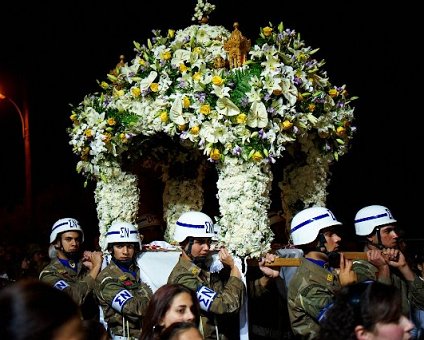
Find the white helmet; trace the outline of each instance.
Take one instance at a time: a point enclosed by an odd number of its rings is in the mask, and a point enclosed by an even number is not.
[[[360,236],[365,236],[369,235],[374,231],[375,227],[386,225],[398,222],[393,217],[389,209],[383,206],[379,205],[370,205],[359,210],[356,215],[354,221],[356,234]]]
[[[137,243],[141,249],[142,248],[141,239],[138,231],[136,226],[130,223],[121,221],[114,221],[106,233],[106,249],[110,245],[114,243]]]
[[[174,240],[178,242],[183,242],[187,237],[202,238],[215,238],[214,228],[214,224],[209,216],[201,212],[194,211],[190,211],[182,214],[179,218],[176,223],[176,227],[174,231]]]
[[[57,221],[56,221],[52,227],[51,233],[50,236],[50,244],[52,244],[60,233],[70,231],[76,231],[80,232],[82,240],[83,243],[84,239],[84,234],[77,220],[72,218],[64,218]]]
[[[291,231],[290,231],[293,243],[293,245],[300,245],[307,244],[315,240],[321,230],[328,227],[342,224],[341,222],[337,221],[333,213],[329,209],[322,207],[311,207],[303,210],[297,213],[293,218],[291,222]]]

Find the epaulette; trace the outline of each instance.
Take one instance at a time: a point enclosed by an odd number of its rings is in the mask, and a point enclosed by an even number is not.
[[[201,269],[197,266],[195,264],[191,264],[190,268],[189,269],[189,273],[190,271],[193,275],[194,276],[198,276],[201,271]]]

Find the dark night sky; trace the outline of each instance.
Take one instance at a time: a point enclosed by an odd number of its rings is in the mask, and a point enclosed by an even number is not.
[[[359,98],[355,104],[355,124],[358,128],[350,152],[332,167],[333,176],[329,189],[328,207],[350,228],[356,210],[368,204],[382,204],[388,206],[410,236],[422,238],[423,234],[418,229],[421,207],[418,187],[423,185],[417,163],[421,157],[422,76],[422,64],[417,50],[421,40],[417,8],[404,1],[392,7],[369,8],[367,3],[344,1],[289,2],[272,0],[247,6],[248,1],[211,1],[218,6],[210,19],[210,24],[220,24],[231,30],[233,21],[239,21],[242,33],[254,41],[261,27],[283,21],[286,28],[296,29],[308,46],[321,48],[316,57],[327,61],[325,66],[332,84],[337,85],[347,84],[348,91]],[[67,215],[76,217],[85,225],[96,225],[96,216],[92,182],[87,188],[83,188],[84,178],[75,171],[77,159],[72,153],[66,128],[70,126],[70,104],[78,104],[85,95],[98,90],[96,80],[103,80],[119,60],[119,54],[125,54],[127,62],[134,58],[132,41],[143,43],[151,36],[151,29],[183,28],[190,25],[195,1],[174,1],[170,3],[139,1],[121,1],[112,6],[106,6],[104,1],[87,1],[65,2],[6,2],[0,12],[0,89],[21,105],[26,90],[30,114],[30,122],[35,220],[38,230],[47,231],[56,219]],[[17,115],[6,102],[0,103],[1,151],[0,227],[15,232],[16,215],[24,193],[23,147]]]

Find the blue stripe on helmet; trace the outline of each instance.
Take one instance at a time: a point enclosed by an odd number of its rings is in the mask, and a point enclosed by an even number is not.
[[[362,222],[376,219],[381,218],[387,216],[389,217],[387,212],[382,214],[370,216],[360,219],[354,221],[355,223],[359,223]]]
[[[52,231],[53,231],[58,228],[64,225],[68,225],[69,224],[67,220],[66,222],[64,222],[60,224],[59,224],[53,228],[52,227]]]
[[[204,228],[205,226],[204,224],[198,225],[185,223],[179,222],[177,220],[176,224],[180,226],[190,228],[197,229]]]
[[[319,215],[311,219],[305,221],[301,223],[297,226],[295,228],[291,229],[290,233],[292,233],[297,230],[301,228],[306,225],[318,220],[322,219],[328,216],[330,216],[329,213],[326,213],[322,215]]]

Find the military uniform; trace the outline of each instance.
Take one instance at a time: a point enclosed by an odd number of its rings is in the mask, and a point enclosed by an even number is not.
[[[62,290],[70,295],[76,303],[80,306],[83,318],[84,319],[98,319],[99,315],[98,305],[93,292],[95,281],[88,273],[88,269],[82,264],[82,261],[75,263],[69,260],[60,260],[57,258],[53,258],[50,262],[41,272],[39,276],[40,280],[45,282],[58,289]]]
[[[112,260],[99,274],[96,280],[95,292],[104,315],[104,318],[107,323],[109,332],[115,336],[123,336],[127,339],[129,328],[130,339],[138,339],[142,326],[141,322],[153,292],[147,284],[141,281],[139,268],[134,265],[130,268],[133,272],[123,270],[115,264]]]
[[[402,299],[402,310],[403,314],[409,316],[411,311],[410,306],[411,305],[419,309],[424,309],[424,282],[416,274],[414,281],[410,282],[404,279],[401,273],[397,269],[390,267],[390,277],[388,278],[378,279],[378,281],[386,284],[393,285],[399,289]],[[373,280],[377,280],[377,277],[378,269],[372,264],[364,260],[357,260],[353,262],[353,269],[357,274],[359,282],[367,279]]]
[[[331,272],[325,268],[305,258],[301,258],[301,263],[291,280],[288,286],[288,308],[291,325],[293,333],[303,339],[316,339],[319,334],[319,326],[318,319],[323,310],[333,301],[333,297],[337,290],[341,288],[338,276],[335,271]]]
[[[191,262],[180,257],[178,262],[173,269],[168,278],[168,283],[179,283],[184,285],[196,292],[201,306],[201,323],[200,327],[203,331],[204,339],[217,339],[216,331],[218,332],[220,340],[225,339],[235,340],[239,338],[239,311],[242,304],[243,295],[245,290],[244,283],[237,277],[225,275],[225,268],[218,273],[211,273],[200,268]]]

